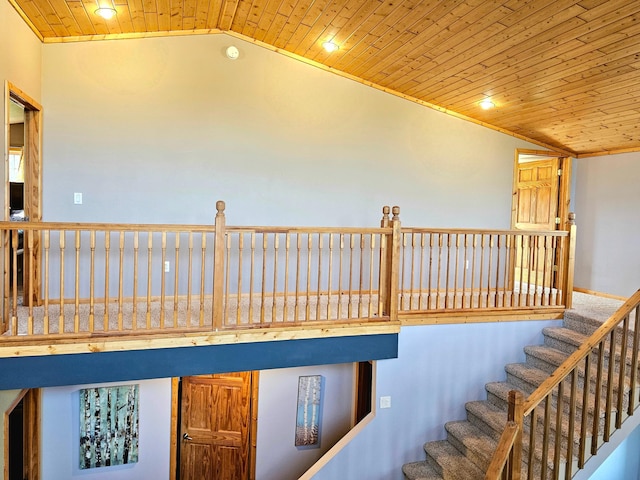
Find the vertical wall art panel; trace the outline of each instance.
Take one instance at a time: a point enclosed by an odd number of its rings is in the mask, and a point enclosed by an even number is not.
[[[322,404],[323,388],[323,377],[320,375],[312,375],[310,376],[300,376],[298,386],[297,411],[296,422],[295,447],[320,447],[320,435]]]
[[[80,390],[80,469],[84,469],[133,463],[138,462],[138,449],[139,417],[138,412],[139,384],[122,386],[94,388]]]

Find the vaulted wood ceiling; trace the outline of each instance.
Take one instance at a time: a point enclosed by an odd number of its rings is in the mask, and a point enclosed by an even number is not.
[[[305,58],[394,93],[455,113],[554,148],[584,156],[640,149],[640,0],[242,0],[9,0],[45,42],[144,36],[156,32],[179,33],[228,32]],[[98,3],[116,7],[117,16],[107,21],[95,14]],[[477,103],[489,96],[497,108],[483,111]],[[340,49],[328,54],[321,45],[331,39]]]

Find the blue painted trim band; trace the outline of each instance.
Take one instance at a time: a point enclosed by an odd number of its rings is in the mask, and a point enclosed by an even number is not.
[[[383,334],[348,337],[340,337],[222,345],[79,354],[4,358],[0,360],[0,390],[57,386],[174,377],[204,374],[330,364],[397,358],[398,350],[398,334]]]

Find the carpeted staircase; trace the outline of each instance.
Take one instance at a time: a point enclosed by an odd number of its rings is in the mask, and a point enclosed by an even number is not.
[[[427,460],[405,464],[402,469],[406,480],[478,480],[483,479],[507,420],[508,394],[509,390],[520,390],[525,399],[623,303],[619,301],[577,294],[575,308],[566,312],[562,327],[548,327],[543,330],[544,344],[524,347],[526,362],[506,365],[506,381],[487,383],[487,399],[480,401],[471,401],[466,404],[467,419],[445,423],[447,440],[427,442],[424,446]],[[553,478],[553,445],[549,445],[548,478]],[[528,425],[525,424],[523,459],[528,457]],[[537,459],[542,458],[541,443],[537,441],[535,455]],[[568,424],[563,425],[563,444],[567,443]],[[591,425],[594,407],[591,403],[587,408]],[[559,474],[563,477],[566,460],[562,458]],[[584,371],[578,379],[580,391],[584,385]],[[540,478],[540,460],[535,468],[536,478]],[[573,473],[577,471],[577,459],[573,458]],[[578,404],[578,415],[583,408],[581,400]],[[578,452],[577,440],[575,440],[574,455]],[[574,430],[579,433],[579,421]],[[602,418],[600,432],[604,430]],[[553,405],[554,413],[556,405],[554,400]]]

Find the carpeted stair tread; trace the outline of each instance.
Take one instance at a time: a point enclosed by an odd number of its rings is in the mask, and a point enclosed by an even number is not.
[[[582,344],[588,339],[588,336],[582,334],[574,330],[563,327],[545,327],[543,330],[543,334],[545,338],[545,345],[559,349],[568,353],[572,353]],[[556,347],[557,343],[555,342],[559,342],[559,347],[561,348]]]
[[[484,480],[484,472],[468,459],[458,450],[445,439],[440,441],[428,442],[423,446],[428,456],[427,462],[440,474],[444,480]]]
[[[505,365],[505,370],[507,374],[507,381],[515,386],[520,390],[529,394],[533,392],[537,387],[549,377],[548,373],[544,371],[525,363],[514,363]]]
[[[506,411],[494,405],[488,401],[473,401],[465,403],[465,407],[467,412],[468,420],[485,433],[497,441],[499,439],[507,420],[507,415]]]
[[[549,373],[553,373],[556,369],[559,366],[569,357],[569,353],[544,345],[531,345],[524,347],[524,351],[527,358],[527,363],[531,363],[534,366]],[[530,362],[530,358],[535,359]]]
[[[404,475],[407,480],[443,480],[442,476],[436,472],[436,470],[425,461],[417,462],[408,463],[403,465],[402,470]]]
[[[474,464],[485,472],[489,465],[498,443],[469,421],[453,421],[445,424],[445,429],[448,434],[448,441],[467,456]]]

